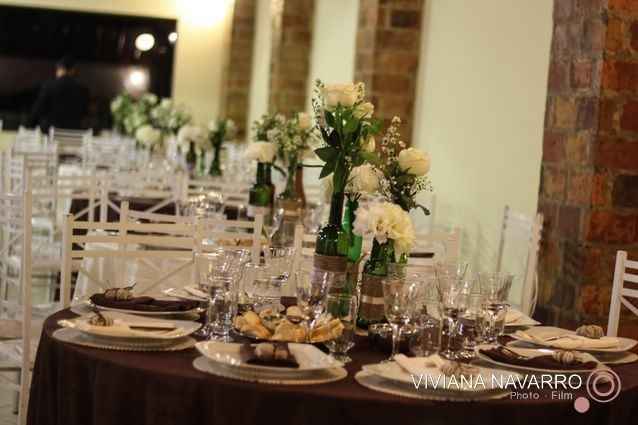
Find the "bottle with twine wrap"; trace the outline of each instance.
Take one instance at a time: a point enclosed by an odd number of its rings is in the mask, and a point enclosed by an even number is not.
[[[360,289],[361,297],[357,322],[357,326],[363,329],[367,329],[372,324],[383,322],[385,318],[383,295],[382,281],[389,277],[403,278],[405,271],[405,263],[395,263],[395,255],[393,241],[389,240],[382,244],[375,239],[373,242],[373,247],[369,258],[364,265]]]

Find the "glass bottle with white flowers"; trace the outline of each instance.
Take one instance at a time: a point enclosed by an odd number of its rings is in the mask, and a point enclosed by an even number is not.
[[[415,233],[413,224],[409,214],[396,204],[388,202],[370,204],[367,208],[358,208],[354,225],[354,233],[363,237],[369,236],[373,237],[373,248],[370,258],[364,266],[364,274],[361,285],[361,298],[356,326],[366,329],[372,324],[383,321],[385,316],[384,310],[382,281],[391,271],[391,266],[407,256],[415,242]]]
[[[224,141],[229,141],[234,139],[236,135],[236,126],[232,119],[216,119],[209,122],[208,131],[208,138],[212,147],[213,157],[208,172],[209,175],[214,177],[222,175],[221,160],[221,151]]]
[[[150,110],[150,120],[153,126],[161,131],[164,140],[174,139],[181,128],[191,122],[192,117],[182,105],[177,105],[172,99],[164,98]]]
[[[391,124],[381,141],[377,159],[372,160],[377,173],[380,177],[379,192],[394,209],[400,208],[407,215],[412,209],[421,209],[427,216],[430,212],[416,201],[417,195],[424,190],[431,190],[431,185],[427,176],[430,166],[430,159],[427,154],[416,148],[406,148],[406,144],[400,138],[399,127],[401,123],[399,117],[394,117]],[[383,310],[379,308],[380,297],[382,293],[381,280],[390,274],[397,274],[401,276],[408,261],[409,250],[405,249],[409,244],[396,241],[403,237],[413,237],[414,232],[412,228],[409,236],[399,233],[389,234],[388,238],[374,237],[372,250],[369,258],[364,266],[361,288],[362,298],[359,311],[358,326],[364,328],[384,320]],[[399,228],[408,229],[407,225],[403,224]],[[364,228],[360,227],[358,233],[364,232]]]
[[[347,267],[347,258],[351,240],[350,235],[342,229],[343,207],[347,185],[352,169],[364,163],[373,155],[365,149],[370,135],[378,133],[379,125],[372,117],[373,105],[365,100],[365,89],[363,83],[325,85],[318,79],[315,86],[315,95],[313,99],[313,107],[324,144],[325,145],[315,150],[318,157],[325,162],[320,175],[321,178],[332,176],[333,191],[330,207],[329,222],[319,231],[316,244],[315,267],[332,271],[345,272]]]
[[[205,131],[202,127],[193,125],[185,125],[178,131],[177,138],[178,145],[181,152],[186,152],[185,161],[189,173],[194,173],[197,160],[197,156],[196,152],[206,149],[207,139]]]

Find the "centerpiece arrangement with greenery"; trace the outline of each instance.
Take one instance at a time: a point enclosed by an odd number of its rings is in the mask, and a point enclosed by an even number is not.
[[[318,233],[315,254],[315,268],[345,274],[348,264],[348,254],[353,241],[350,232],[344,230],[342,224],[343,210],[346,190],[352,170],[375,158],[369,147],[370,137],[379,132],[379,122],[372,118],[374,107],[371,103],[365,101],[365,88],[362,83],[325,85],[318,79],[315,86],[315,95],[313,99],[313,107],[323,142],[323,146],[315,150],[316,155],[324,162],[320,178],[331,176],[333,190],[331,198],[329,221]]]

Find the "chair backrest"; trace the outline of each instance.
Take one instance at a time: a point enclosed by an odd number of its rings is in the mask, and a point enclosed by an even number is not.
[[[82,147],[85,137],[92,137],[93,133],[91,129],[87,130],[65,129],[61,128],[49,127],[49,138],[51,142],[58,144],[58,148],[59,154],[81,156]]]
[[[100,221],[106,221],[109,209],[114,210],[117,214],[121,214],[120,207],[108,197],[111,192],[117,192],[121,195],[126,194],[133,197],[148,198],[155,200],[152,205],[140,212],[154,213],[171,204],[176,204],[184,197],[182,196],[184,174],[179,173],[168,176],[164,176],[161,180],[150,184],[156,184],[162,188],[152,189],[131,187],[132,182],[145,182],[150,183],[147,174],[136,172],[132,173],[126,172],[119,172],[115,178],[106,177],[100,180],[99,183],[101,197],[100,202]]]
[[[91,137],[85,136],[83,140],[82,149],[82,167],[85,169],[98,169],[96,168],[111,170],[122,167],[126,169],[128,164],[130,144],[126,140],[112,137]]]
[[[21,343],[22,355],[18,415],[18,424],[26,423],[26,418],[30,381],[31,349],[32,338],[31,334],[32,300],[32,289],[31,206],[31,187],[30,176],[28,172],[21,193],[14,193],[0,192],[0,225],[2,229],[0,236],[1,245],[0,250],[0,282],[2,289],[1,313],[5,313],[9,310],[21,310],[20,319],[22,323],[22,333],[23,337]],[[8,286],[12,284],[11,273],[17,273],[18,277],[14,282],[14,288],[18,290],[17,300],[11,308],[9,301],[4,298],[8,291]],[[9,258],[16,253],[20,259],[20,265],[17,270],[10,270]]]
[[[543,214],[537,213],[533,218],[522,213],[513,211],[510,207],[505,205],[497,258],[496,270],[501,271],[508,266],[515,269],[506,270],[520,278],[516,279],[521,282],[520,286],[514,286],[510,292],[510,298],[514,304],[518,306],[524,314],[531,315],[534,311],[538,292],[537,271],[538,252],[540,244],[543,222]],[[506,264],[506,256],[509,252],[513,262],[520,264]]]
[[[416,266],[425,266],[432,267],[435,261],[454,262],[458,261],[460,254],[460,237],[461,233],[459,227],[455,227],[450,230],[441,230],[437,229],[429,233],[416,235],[416,241],[411,253],[409,264]],[[422,254],[434,254],[433,256],[423,257]]]
[[[299,270],[304,262],[312,261],[315,251],[315,246],[317,235],[315,234],[306,233],[303,225],[299,224],[295,226],[294,243],[293,242],[294,251],[293,270],[295,271]]]
[[[239,182],[225,182],[218,178],[212,179],[184,179],[184,189],[182,193],[184,197],[194,196],[211,191],[219,192],[223,195],[225,204],[234,206],[245,205],[248,203],[248,193],[250,188],[250,184]]]
[[[206,241],[211,241],[213,245],[217,246],[221,245],[226,246],[241,246],[250,248],[251,252],[252,262],[258,263],[260,259],[264,220],[263,214],[256,214],[253,221],[243,220],[233,220],[209,218],[200,218],[196,219],[196,240],[198,244],[196,251],[201,252],[206,250]]]
[[[198,244],[195,240],[194,226],[187,223],[136,223],[124,220],[117,222],[85,222],[75,221],[72,215],[66,215],[63,236],[63,249],[61,273],[61,286],[60,303],[63,308],[69,307],[71,300],[71,278],[72,264],[73,260],[93,259],[91,260],[112,259],[120,261],[124,264],[139,261],[152,272],[147,274],[143,285],[136,286],[136,292],[143,294],[151,293],[168,280],[181,273],[185,276],[192,276],[193,252]],[[115,281],[107,282],[102,275],[86,268],[82,261],[77,274],[84,276],[93,287],[83,289],[85,296],[112,286],[121,286],[129,282]],[[116,275],[121,277],[124,270],[115,270]],[[86,234],[78,234],[80,230]],[[140,245],[144,245],[144,249],[140,249]]]
[[[607,336],[617,336],[621,309],[621,305],[623,305],[634,314],[638,316],[638,308],[627,298],[638,298],[638,261],[628,260],[626,251],[617,251],[615,267],[608,323],[607,328]],[[632,272],[627,271],[632,270]]]

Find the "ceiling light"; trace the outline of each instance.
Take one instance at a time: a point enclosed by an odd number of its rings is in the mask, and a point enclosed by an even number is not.
[[[142,33],[136,37],[135,41],[135,45],[138,50],[143,51],[147,51],[153,48],[155,43],[155,39],[153,35],[148,33]]]

